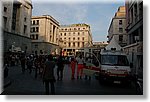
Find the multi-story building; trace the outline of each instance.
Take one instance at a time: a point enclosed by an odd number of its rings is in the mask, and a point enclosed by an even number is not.
[[[3,23],[2,30],[3,28],[4,45],[4,52],[9,52],[7,51],[13,52],[24,51],[22,52],[30,53],[31,51],[31,47],[30,30],[30,24],[32,12],[32,4],[31,0],[14,0],[6,1],[2,0],[2,7],[3,11],[2,12],[3,18]]]
[[[91,52],[95,54],[97,56],[99,56],[102,48],[103,50],[108,44],[109,43],[102,41],[104,42],[93,42],[93,46],[92,46],[90,51],[88,52]]]
[[[127,45],[127,35],[125,27],[126,29],[126,13],[125,6],[121,6],[117,9],[119,10],[115,13],[115,15],[112,19],[110,26],[109,27],[108,34],[107,38],[108,36],[108,42],[110,42],[110,40],[114,37],[116,41],[117,41],[120,46],[124,46]]]
[[[69,55],[76,54],[78,52],[83,52],[84,48],[92,45],[92,36],[90,28],[90,26],[86,24],[73,24],[71,25],[65,25],[60,27],[60,31],[59,32],[61,41],[62,39],[63,41],[63,52],[66,54],[64,55]]]
[[[32,19],[31,32],[30,37],[32,40],[32,51],[33,53],[42,54],[59,54],[60,50],[59,45],[60,45],[59,36],[59,22],[52,17],[53,16],[48,15],[45,15],[41,16],[33,16]]]
[[[126,16],[127,26],[126,26],[128,37],[128,45],[124,47],[124,49],[126,52],[128,54],[130,63],[133,63],[133,67],[132,70],[134,74],[136,74],[141,77],[143,76],[143,1],[139,0],[135,0],[129,1],[127,0],[126,3]]]
[[[93,47],[100,48],[105,48],[108,44],[109,43],[102,41],[104,42],[93,42]]]

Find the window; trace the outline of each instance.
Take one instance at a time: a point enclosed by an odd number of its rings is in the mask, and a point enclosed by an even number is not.
[[[24,25],[24,34],[26,34],[27,26],[28,25]]]
[[[79,40],[80,40],[79,36],[78,39]]]
[[[143,18],[143,3],[142,1],[139,5],[139,18]]]
[[[61,35],[62,37],[62,32]]]
[[[39,20],[37,20],[37,25],[39,25]]]
[[[80,30],[80,28],[77,29]]]
[[[73,42],[73,47],[75,47],[75,42]]]
[[[75,36],[75,32],[73,32],[73,36]]]
[[[70,37],[69,40],[70,42]]]
[[[38,34],[36,34],[36,38],[34,39],[38,40]]]
[[[3,17],[4,19],[4,25],[3,23],[4,29],[8,26],[6,26],[7,24],[7,17]]]
[[[66,33],[64,33],[64,36],[66,36]]]
[[[49,39],[51,42],[52,37],[50,34],[50,39]],[[61,38],[60,37],[60,39],[61,39]]]
[[[84,42],[82,42],[82,46],[84,47]]]
[[[69,48],[71,45],[70,41],[68,44]]]
[[[13,4],[13,9],[12,22],[12,28],[11,26],[12,30],[14,30],[16,29],[16,19],[17,11],[18,7],[17,4]]]
[[[126,56],[122,55],[102,55],[101,58],[101,64],[104,65],[110,65],[117,66],[115,65],[122,66],[128,66],[129,64],[129,63]]]
[[[122,33],[123,32],[123,28],[119,28],[119,32]]]
[[[66,45],[66,42],[64,42],[64,45]]]
[[[134,6],[134,10],[135,22],[136,22],[138,17],[137,12],[137,4],[136,2]]]
[[[35,32],[35,27],[33,27],[33,32]]]
[[[119,25],[122,25],[122,20],[119,20]]]
[[[31,28],[30,30],[31,34],[33,32],[33,28]]]
[[[25,23],[27,18],[25,16],[24,21]]]
[[[72,39],[75,40],[75,38]]]
[[[81,39],[84,40],[84,37]]]
[[[39,27],[36,27],[36,32],[39,32]]]
[[[78,47],[80,47],[80,42],[78,42]]]
[[[4,7],[4,12],[7,12],[7,7]]]
[[[80,32],[78,32],[78,37],[80,34]]]
[[[33,25],[35,25],[35,20],[33,20]]]
[[[63,39],[66,40],[66,38]]]
[[[33,41],[35,39],[33,34],[31,38]]]
[[[131,19],[130,23],[133,23],[133,7],[131,10],[130,19]]]
[[[119,41],[122,42],[123,40],[123,35],[119,35]]]

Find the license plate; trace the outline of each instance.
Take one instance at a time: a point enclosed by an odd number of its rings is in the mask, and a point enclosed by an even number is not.
[[[124,74],[125,71],[115,70],[111,70],[109,71],[113,74]]]
[[[119,81],[114,81],[114,83],[118,84],[122,83]]]

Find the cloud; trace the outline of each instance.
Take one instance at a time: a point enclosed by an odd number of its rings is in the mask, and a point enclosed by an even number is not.
[[[60,24],[61,25],[67,25],[81,23],[86,23],[90,25],[91,27],[91,31],[93,36],[93,40],[96,41],[102,41],[107,40],[106,36],[107,36],[108,29],[110,22],[111,18],[115,15],[114,14],[117,10],[119,6],[123,5],[123,3],[118,4],[112,3],[107,4],[99,3],[83,3],[77,2],[79,3],[69,2],[63,2],[57,3],[52,2],[40,3],[33,2],[33,15],[39,16],[42,15],[46,14],[50,15],[56,19]]]
[[[52,16],[62,24],[78,23],[81,23],[85,21],[85,18],[87,18],[87,11],[88,13],[87,8],[88,10],[87,6],[83,5],[84,4],[72,3],[43,3],[41,4],[37,3],[33,3],[33,15],[35,15],[39,16],[37,15],[41,16],[39,14],[43,15],[48,14]]]
[[[73,6],[72,4],[70,8],[70,6],[68,7],[74,11],[74,12],[71,13],[74,15],[74,19],[78,22],[82,22],[85,21],[85,20],[88,15],[87,16],[88,10],[87,12],[88,9],[86,5],[80,4],[74,4]]]

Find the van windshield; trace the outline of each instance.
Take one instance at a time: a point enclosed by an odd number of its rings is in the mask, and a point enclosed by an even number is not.
[[[120,66],[129,66],[129,64],[126,56],[122,55],[101,55],[101,64],[104,65],[112,65],[117,66],[115,65]]]

